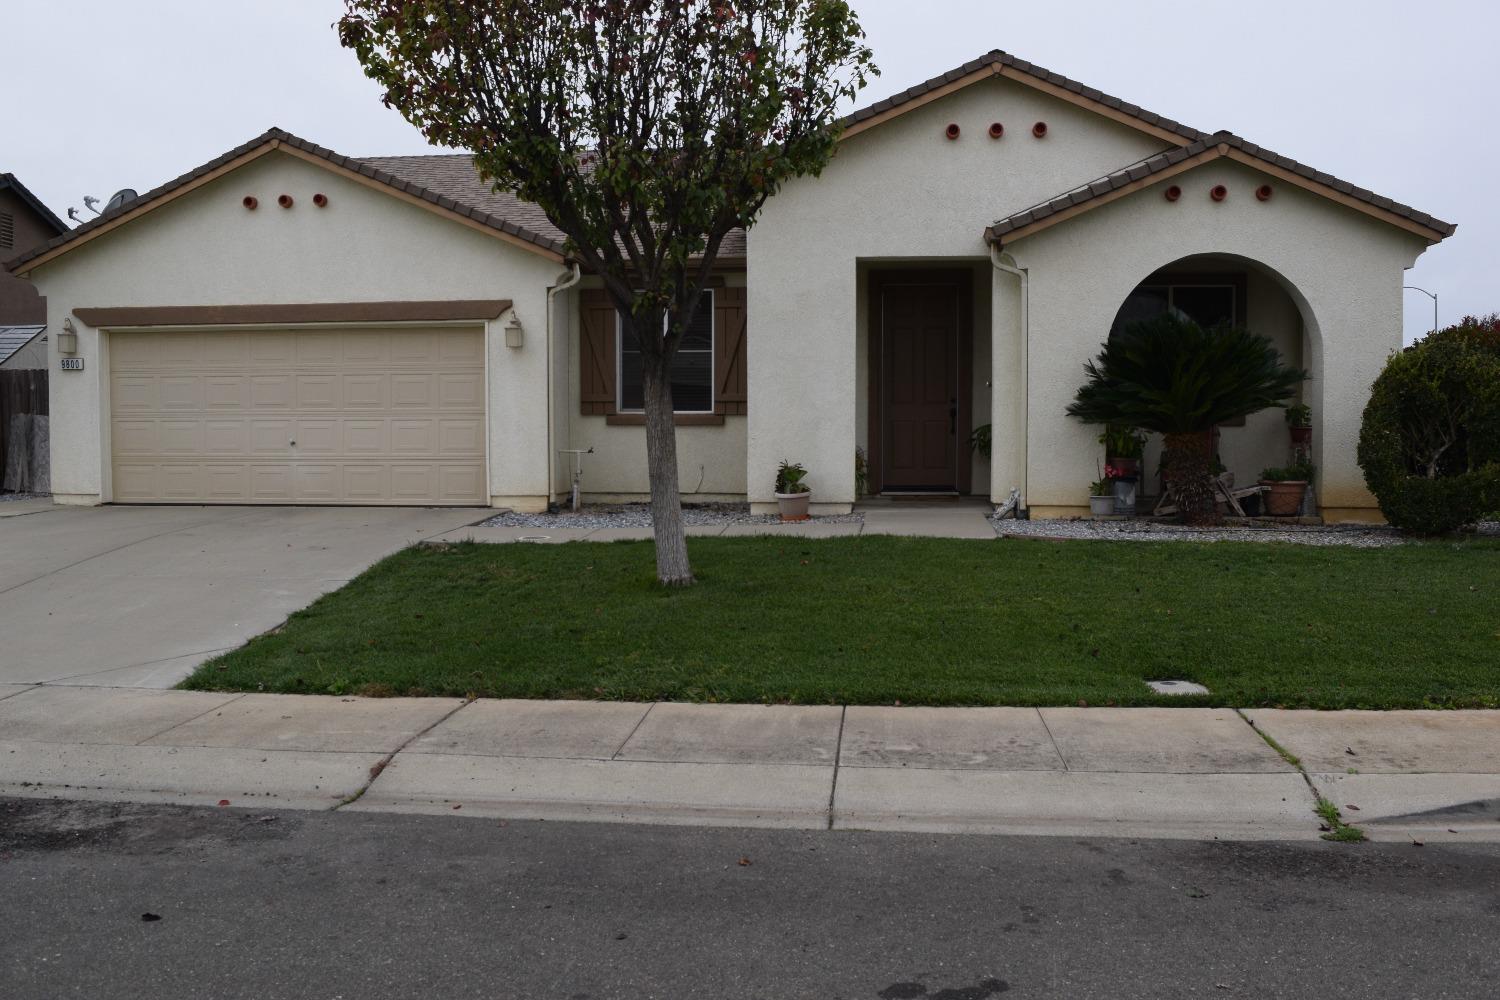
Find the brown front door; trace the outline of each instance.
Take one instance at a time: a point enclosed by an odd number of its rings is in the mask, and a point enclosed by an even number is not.
[[[885,282],[881,291],[881,470],[884,489],[894,491],[951,491],[959,488],[960,401],[959,364],[965,290],[956,280],[914,283]]]

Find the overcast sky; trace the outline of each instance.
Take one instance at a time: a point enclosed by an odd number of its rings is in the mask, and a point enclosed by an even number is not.
[[[1469,313],[1500,310],[1500,202],[1494,191],[1500,156],[1500,84],[1495,72],[1500,6],[1491,0],[1264,0],[1252,5],[1211,0],[1029,0],[855,0],[883,73],[858,101],[868,104],[997,47],[1202,130],[1229,129],[1262,145],[1460,225],[1457,235],[1425,253],[1407,280],[1439,293],[1443,324]],[[343,7],[339,0],[3,0],[7,96],[0,108],[0,171],[11,171],[61,216],[87,193],[104,199],[123,186],[146,191],[275,125],[348,155],[423,153],[424,141],[400,116],[380,105],[378,89],[337,42],[331,25]],[[1405,329],[1409,340],[1431,326],[1431,301],[1408,291]]]

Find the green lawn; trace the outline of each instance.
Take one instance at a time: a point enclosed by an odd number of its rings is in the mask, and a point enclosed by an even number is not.
[[[290,692],[826,703],[971,705],[1158,704],[1336,707],[1500,707],[1500,546],[1492,542],[1432,543],[1377,550],[1243,543],[980,541],[864,537],[813,541],[772,538],[693,539],[690,547],[700,584],[679,592],[656,587],[649,542],[425,546],[398,553],[291,618],[285,626],[199,668],[185,688]],[[1156,697],[1141,683],[1148,678],[1185,678],[1209,686],[1207,700]]]

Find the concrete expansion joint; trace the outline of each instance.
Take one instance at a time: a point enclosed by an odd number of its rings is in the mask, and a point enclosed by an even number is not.
[[[1320,793],[1301,760],[1255,724],[1254,720],[1245,714],[1244,710],[1235,707],[1234,712],[1249,725],[1253,731],[1295,769],[1302,778],[1313,800],[1315,814],[1328,828],[1322,839],[1338,842],[1358,842],[1367,838],[1358,827],[1346,822],[1336,804]]]
[[[465,698],[459,704],[424,728],[417,731],[388,754],[371,766],[367,780],[352,793],[334,805],[330,811],[336,811],[359,800],[374,784],[394,758],[414,742],[455,716],[463,709],[473,703],[475,699]]]
[[[1064,753],[1046,721],[1045,715],[1039,707],[1035,709],[1038,719],[1047,735],[1055,753],[1062,764],[1064,772],[1069,772],[1071,769]]]
[[[835,803],[837,792],[839,772],[842,753],[842,745],[848,706],[844,705],[840,709],[840,715],[839,724],[833,756],[833,768],[831,780],[827,816],[827,830],[833,830],[835,822]]]
[[[639,730],[654,709],[658,703],[652,702],[631,729],[629,733],[611,755],[608,760],[612,761],[617,760],[626,747]]]
[[[173,730],[221,710],[225,707],[245,697],[245,693],[240,693],[187,719],[176,721],[159,731],[155,732],[143,739],[138,741],[135,745],[139,746],[148,744],[153,740]]]

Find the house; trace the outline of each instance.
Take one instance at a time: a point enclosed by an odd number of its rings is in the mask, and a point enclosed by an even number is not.
[[[0,262],[20,255],[68,231],[68,227],[23,185],[12,173],[0,173]],[[0,269],[0,327],[17,327],[46,324],[46,305],[32,284]],[[27,367],[46,367],[44,358],[40,365]],[[5,365],[5,358],[0,356],[0,365]],[[0,345],[0,355],[4,354],[4,347]]]
[[[721,260],[710,298],[685,343],[676,381],[682,489],[688,499],[746,498],[766,510],[780,459],[805,463],[821,511],[847,511],[855,498],[855,448],[868,450],[872,491],[972,494],[1001,501],[1017,488],[1033,517],[1081,513],[1102,454],[1092,429],[1063,414],[1089,360],[1119,321],[1172,308],[1207,322],[1231,318],[1273,339],[1285,357],[1310,369],[1320,508],[1333,521],[1380,517],[1354,460],[1361,409],[1386,356],[1402,344],[1402,271],[1455,227],[1224,132],[1203,133],[998,51],[849,116],[835,161],[820,176],[790,182]],[[591,498],[638,498],[648,491],[637,365],[596,280],[570,265],[562,237],[533,206],[486,188],[464,155],[351,158],[275,129],[9,263],[47,297],[54,357],[74,368],[54,375],[52,490],[64,502],[485,504],[537,510],[568,490],[568,449],[586,449],[582,488]],[[1221,429],[1220,456],[1243,481],[1287,457],[1279,412]],[[971,454],[966,439],[982,423],[994,428],[991,458]]]

